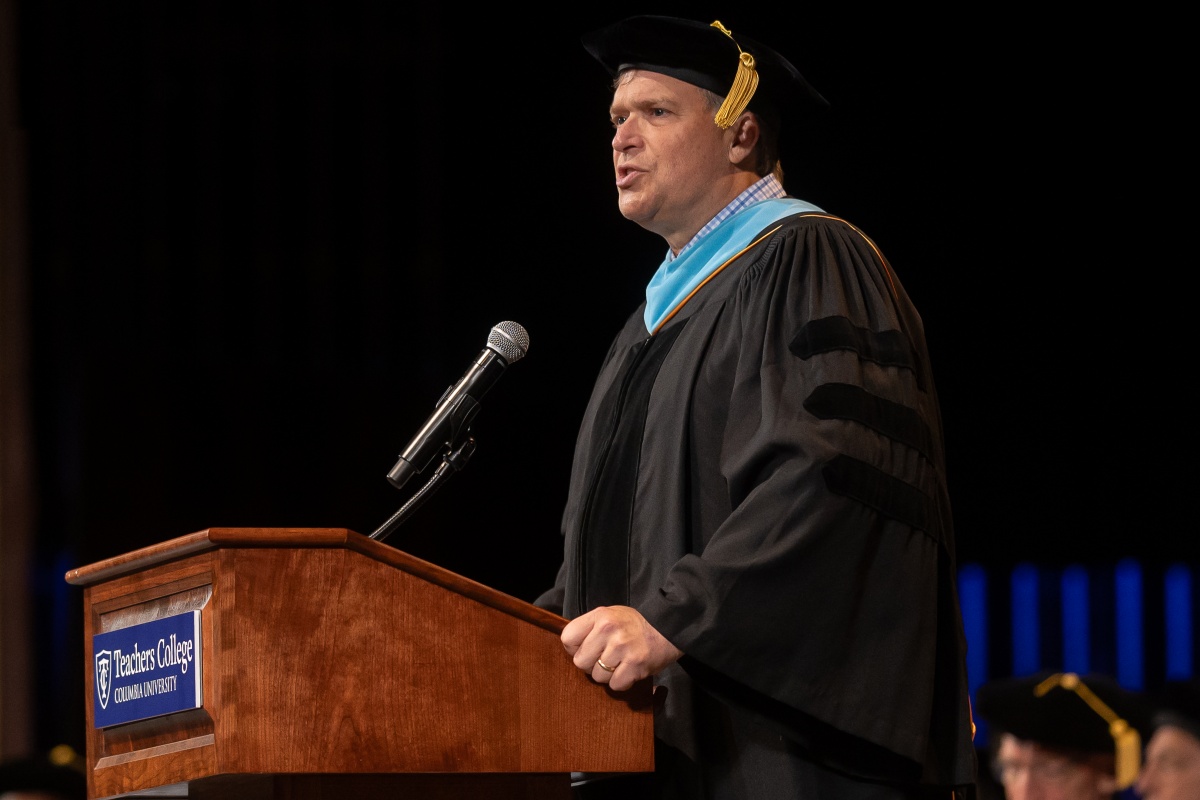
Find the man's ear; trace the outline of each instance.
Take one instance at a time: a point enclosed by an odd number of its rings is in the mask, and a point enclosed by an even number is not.
[[[748,168],[753,167],[752,154],[761,137],[761,129],[755,115],[749,112],[743,112],[729,129],[731,136],[730,141],[729,156],[731,163]]]

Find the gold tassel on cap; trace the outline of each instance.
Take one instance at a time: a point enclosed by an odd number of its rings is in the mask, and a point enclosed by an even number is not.
[[[1076,693],[1099,715],[1109,724],[1109,732],[1114,740],[1115,752],[1115,777],[1118,791],[1134,785],[1140,771],[1142,746],[1139,733],[1125,720],[1121,718],[1073,673],[1061,673],[1050,676],[1035,687],[1035,695],[1041,697],[1057,685]]]
[[[718,29],[732,40],[739,51],[739,63],[733,84],[726,96],[722,105],[718,110],[714,120],[721,129],[728,129],[747,107],[757,88],[759,80],[754,57],[750,54],[743,51],[733,38],[731,32],[717,20],[710,25]]]

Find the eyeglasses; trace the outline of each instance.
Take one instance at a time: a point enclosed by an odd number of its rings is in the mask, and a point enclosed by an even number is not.
[[[1077,774],[1078,766],[1070,761],[1065,759],[1044,760],[1040,759],[1027,763],[997,761],[992,764],[992,772],[997,781],[1003,784],[1016,782],[1026,772],[1031,780],[1048,785],[1061,785],[1067,782],[1073,775]]]

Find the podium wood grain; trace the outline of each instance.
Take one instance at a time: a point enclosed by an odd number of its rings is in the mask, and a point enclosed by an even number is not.
[[[67,572],[66,581],[84,588],[89,798],[128,796],[313,800],[398,792],[419,797],[567,798],[570,772],[636,772],[653,770],[653,717],[648,680],[628,693],[612,693],[575,668],[558,641],[565,619],[347,529],[211,528]],[[201,610],[202,708],[101,729],[94,729],[92,635],[196,609]]]

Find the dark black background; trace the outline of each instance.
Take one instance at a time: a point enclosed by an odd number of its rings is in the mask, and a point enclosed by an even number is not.
[[[1145,362],[1147,349],[1185,342],[1154,287],[1157,261],[1121,211],[1137,200],[1113,186],[1127,168],[1113,161],[1113,87],[1129,77],[1104,70],[1092,40],[1078,37],[1074,21],[1008,12],[967,20],[914,8],[686,4],[553,10],[332,0],[291,3],[76,3],[47,0],[19,4],[21,125],[27,133],[40,586],[62,662],[39,674],[41,742],[82,741],[79,592],[61,581],[65,570],[208,527],[343,527],[369,534],[408,499],[384,479],[401,449],[503,319],[526,326],[532,346],[486,397],[473,427],[479,448],[471,462],[388,540],[390,544],[526,600],[551,583],[561,550],[557,528],[578,418],[609,338],[635,305],[666,245],[619,216],[611,174],[608,78],[578,45],[579,33],[631,13],[680,13],[775,43],[831,102],[830,116],[801,161],[787,164],[790,191],[858,224],[887,254],[924,316],[944,413],[960,562],[1002,567],[1027,559],[1058,563],[1196,558],[1196,546],[1173,499],[1191,485],[1176,431],[1187,399],[1183,385],[1163,384]]]

